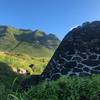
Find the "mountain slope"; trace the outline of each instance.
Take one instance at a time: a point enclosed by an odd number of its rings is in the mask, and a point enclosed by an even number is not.
[[[53,34],[46,34],[46,33],[39,30],[32,31],[32,30],[17,29],[12,27],[6,26],[0,26],[0,50],[2,51],[6,51],[18,53],[23,53],[27,54],[31,56],[42,57],[51,57],[53,53],[58,46],[60,42],[60,40]]]

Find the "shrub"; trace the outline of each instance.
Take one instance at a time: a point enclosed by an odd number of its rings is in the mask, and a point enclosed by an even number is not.
[[[92,75],[94,76],[80,77],[70,77],[62,76],[61,78],[56,81],[46,81],[42,83],[37,85],[38,86],[33,86],[27,91],[21,91],[21,92],[16,90],[16,91],[12,89],[5,88],[5,86],[1,85],[0,89],[2,89],[3,93],[2,91],[2,96],[0,96],[0,99],[3,100],[100,100],[100,75]]]

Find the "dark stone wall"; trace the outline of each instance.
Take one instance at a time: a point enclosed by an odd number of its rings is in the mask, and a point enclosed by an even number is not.
[[[47,66],[45,70],[43,71],[42,76],[43,79],[51,80],[55,80],[62,75],[74,75],[79,76],[95,74],[100,74],[100,21],[96,21],[83,25],[79,26],[70,31],[65,37],[54,54]]]

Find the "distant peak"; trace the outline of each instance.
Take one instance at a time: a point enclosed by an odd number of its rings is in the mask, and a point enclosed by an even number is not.
[[[37,29],[33,32],[41,32],[45,33],[43,30]]]
[[[50,33],[47,35],[52,36],[56,36],[54,34]]]
[[[46,33],[38,29],[37,29],[33,32],[36,38],[37,37],[42,37],[46,35]]]
[[[18,29],[21,31],[33,31],[30,29]]]

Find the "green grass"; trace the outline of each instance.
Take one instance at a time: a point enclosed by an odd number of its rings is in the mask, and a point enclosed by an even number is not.
[[[21,68],[27,70],[32,74],[41,74],[44,69],[50,58],[48,57],[31,57],[25,54],[19,54],[4,52],[0,52],[0,61],[6,63],[10,68],[11,66],[12,70],[14,69]],[[31,64],[34,64],[36,66],[34,70],[33,72],[31,68],[29,68],[30,63]]]
[[[59,39],[55,36],[53,35],[51,39],[50,36],[45,34],[44,32],[38,30],[34,31],[30,30],[22,30],[14,28],[15,27],[6,26],[0,26],[0,51],[4,51],[3,52],[5,51],[10,52],[23,54],[23,53],[28,55],[32,57],[51,57],[53,54],[55,50],[58,46],[59,42],[60,43]],[[6,31],[5,28],[5,27],[6,27]]]
[[[16,84],[17,84],[21,84],[19,83],[24,80],[26,78],[30,76],[28,75],[20,74],[16,73],[17,68],[18,69],[22,69],[27,70],[29,71],[31,75],[41,74],[44,69],[50,58],[46,57],[39,57],[41,58],[35,57],[31,57],[25,54],[18,54],[6,52],[0,52],[0,84],[2,84],[6,86],[6,88],[11,87],[13,86],[10,86],[13,82],[14,79],[16,79],[16,83],[15,86],[14,84],[14,88],[17,88],[17,85]],[[29,66],[30,64],[34,64],[35,66],[34,72]]]
[[[35,44],[33,47],[32,44],[26,42],[22,42],[19,46],[14,49],[12,49],[14,50],[10,52],[16,52],[21,54],[25,53],[23,54],[27,54],[32,57],[39,57],[37,58],[42,57],[51,57],[53,55],[54,51],[55,50],[49,49],[40,45]],[[14,47],[13,46],[13,48],[14,48]]]
[[[0,93],[0,100],[100,100],[100,75],[92,75],[94,76],[84,77],[67,77],[63,76],[59,79],[57,81],[53,81],[49,82],[46,81],[36,86],[30,87],[32,88],[27,91],[18,92],[18,90],[14,91],[15,90],[7,88],[3,85],[5,84],[0,83],[0,90],[3,90]]]

